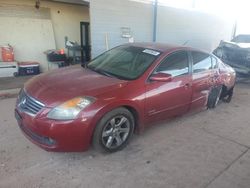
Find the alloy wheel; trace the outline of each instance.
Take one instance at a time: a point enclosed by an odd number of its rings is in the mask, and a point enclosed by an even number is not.
[[[121,115],[114,117],[106,123],[106,124],[103,129],[102,134],[102,143],[106,148],[111,149],[115,149],[122,145],[127,139],[129,135],[131,127],[131,124],[129,120],[125,116]]]

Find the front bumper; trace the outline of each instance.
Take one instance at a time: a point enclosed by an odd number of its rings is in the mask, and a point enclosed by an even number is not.
[[[94,126],[91,126],[91,119],[80,119],[69,121],[59,121],[51,120],[42,114],[35,117],[20,111],[16,107],[15,112],[15,116],[17,120],[19,126],[22,131],[27,138],[35,144],[44,149],[48,151],[56,151],[71,152],[84,151],[88,149],[90,145]]]

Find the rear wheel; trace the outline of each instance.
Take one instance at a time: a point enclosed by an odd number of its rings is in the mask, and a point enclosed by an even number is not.
[[[223,102],[230,103],[232,99],[234,88],[235,87],[232,88],[227,92],[226,97],[225,95],[222,99]]]
[[[113,110],[105,115],[104,116],[97,125],[97,126],[94,133],[93,142],[94,147],[100,151],[113,152],[123,149],[128,143],[133,133],[135,124],[134,118],[130,111],[129,111],[125,108],[118,108],[114,110]]]
[[[217,105],[220,99],[221,94],[222,90],[222,86],[218,86],[213,88],[212,88],[208,97],[207,107],[210,109],[215,108]]]

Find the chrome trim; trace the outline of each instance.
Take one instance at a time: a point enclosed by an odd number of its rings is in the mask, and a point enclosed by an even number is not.
[[[18,97],[17,106],[19,110],[31,116],[34,116],[38,114],[45,106],[44,104],[32,97],[23,89],[24,90],[21,90],[19,95]]]

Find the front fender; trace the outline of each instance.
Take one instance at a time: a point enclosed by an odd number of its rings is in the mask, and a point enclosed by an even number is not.
[[[141,132],[144,128],[145,121],[144,118],[144,106],[141,102],[137,103],[135,101],[125,100],[119,100],[121,101],[116,101],[108,103],[97,110],[94,118],[94,122],[91,123],[93,124],[95,128],[97,124],[101,119],[104,115],[113,110],[117,108],[123,107],[128,108],[128,107],[133,109],[133,110],[137,113],[132,115],[135,115],[137,117],[136,121],[136,125],[137,131]],[[131,113],[133,113],[132,111]]]

